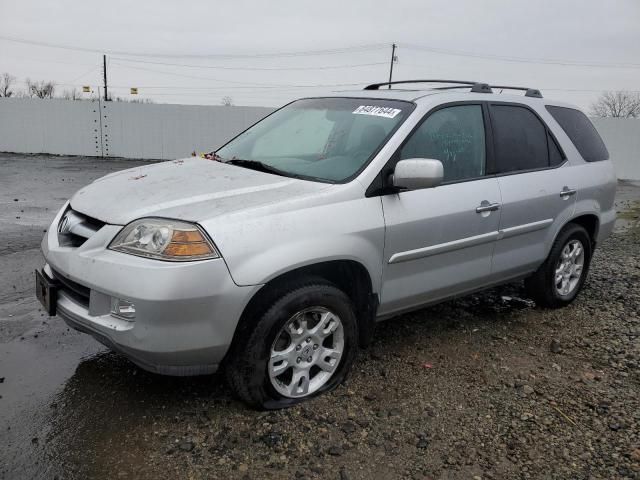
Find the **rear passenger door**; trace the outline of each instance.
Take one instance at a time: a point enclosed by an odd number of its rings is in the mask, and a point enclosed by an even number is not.
[[[565,162],[566,158],[550,130],[535,111],[525,105],[495,102],[489,105],[494,151],[492,170],[496,175],[502,198],[502,208],[499,234],[492,263],[492,276],[498,279],[514,278],[534,270],[543,262],[547,254],[547,246],[560,227],[571,217],[575,203],[575,191],[572,185],[571,169]]]

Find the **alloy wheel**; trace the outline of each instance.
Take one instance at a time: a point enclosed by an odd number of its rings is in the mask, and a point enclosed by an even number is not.
[[[298,312],[291,317],[277,335],[271,347],[268,368],[269,377],[272,385],[279,394],[291,398],[299,398],[312,394],[327,384],[337,369],[343,354],[345,346],[344,329],[340,317],[325,307],[315,306]]]
[[[571,239],[564,247],[558,260],[556,267],[554,280],[557,293],[561,296],[568,296],[575,290],[580,281],[584,267],[584,246],[578,239]]]

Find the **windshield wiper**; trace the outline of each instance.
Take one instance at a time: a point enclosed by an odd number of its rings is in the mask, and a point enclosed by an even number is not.
[[[281,170],[259,161],[254,160],[238,159],[230,159],[232,160],[224,161],[224,163],[235,165],[262,172],[274,174],[287,177],[296,176]]]

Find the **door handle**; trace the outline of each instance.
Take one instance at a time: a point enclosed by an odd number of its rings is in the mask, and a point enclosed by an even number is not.
[[[565,186],[561,191],[559,196],[565,199],[577,193],[577,190],[575,189],[570,189],[569,187]]]
[[[490,212],[493,211],[499,210],[501,204],[497,203],[490,203],[487,201],[483,201],[476,209],[476,213]]]

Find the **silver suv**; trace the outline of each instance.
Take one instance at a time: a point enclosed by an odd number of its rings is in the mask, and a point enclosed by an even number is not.
[[[252,406],[271,409],[289,406],[335,388],[345,377],[360,347],[370,342],[375,323],[400,313],[507,282],[524,279],[528,293],[542,307],[560,307],[572,302],[584,284],[594,247],[611,233],[615,217],[614,198],[616,179],[605,146],[587,117],[575,107],[543,99],[538,90],[453,81],[412,81],[393,84],[428,82],[429,89],[391,89],[389,84],[373,84],[360,91],[295,101],[271,114],[205,158],[191,158],[135,168],[106,176],[79,190],[59,212],[41,244],[47,263],[36,275],[36,291],[47,311],[155,373],[175,375],[208,374],[223,366],[234,393]],[[492,92],[499,89],[523,90],[524,94],[505,95]]]

